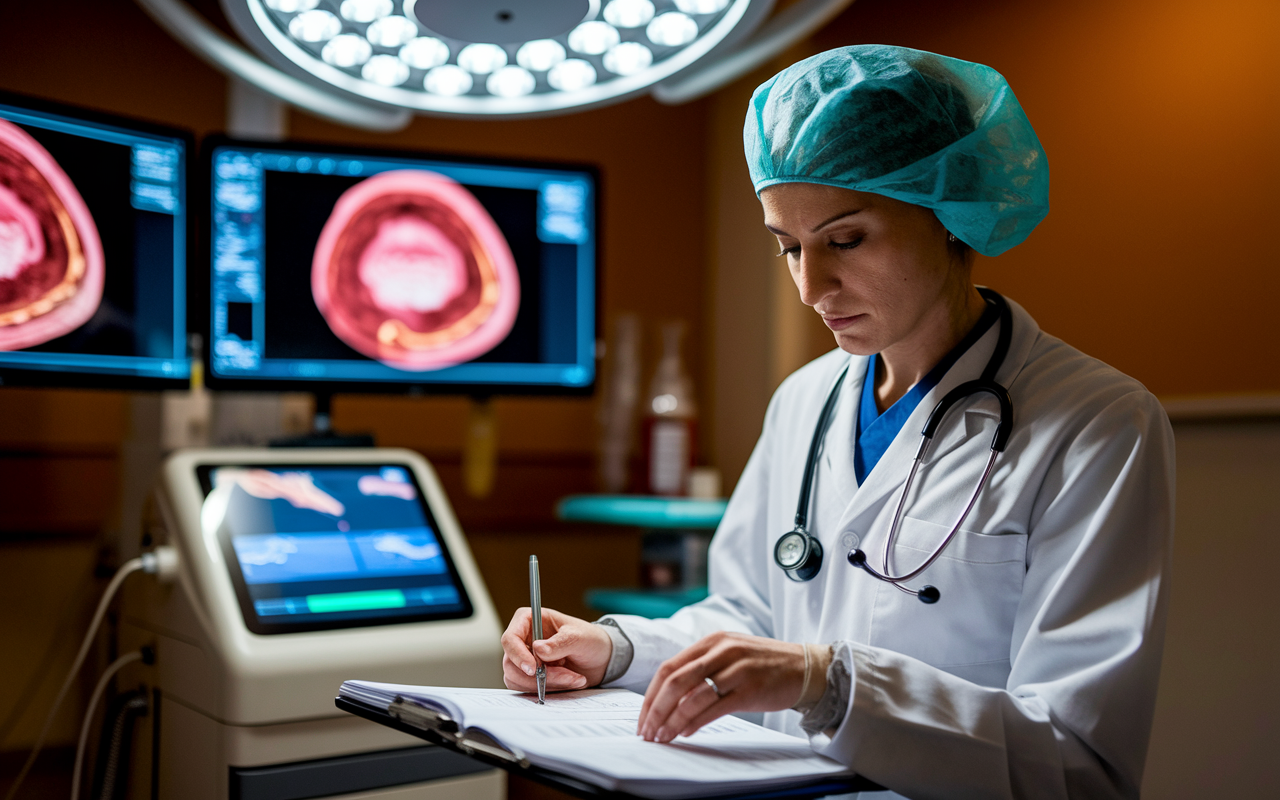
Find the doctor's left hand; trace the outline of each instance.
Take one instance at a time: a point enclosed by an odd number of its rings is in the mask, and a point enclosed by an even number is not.
[[[739,711],[772,711],[790,708],[798,702],[803,686],[805,670],[804,645],[731,632],[719,632],[705,637],[661,665],[648,687],[639,717],[637,733],[648,741],[669,742],[679,735],[687,736],[719,717]],[[709,677],[714,681],[715,688],[705,680]]]

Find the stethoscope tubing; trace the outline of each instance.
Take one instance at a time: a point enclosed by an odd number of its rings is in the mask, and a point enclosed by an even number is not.
[[[995,374],[1003,363],[1011,343],[1012,317],[1008,304],[998,293],[982,289],[983,296],[999,305],[999,333],[995,349],[980,378],[961,384],[946,394],[932,410],[921,433],[922,440],[913,460],[883,548],[881,571],[872,567],[863,551],[857,548],[850,550],[847,557],[850,564],[863,570],[873,577],[931,604],[940,599],[940,592],[932,585],[915,590],[903,584],[920,576],[939,558],[958,533],[973,510],[993,474],[998,457],[1006,448],[1013,428],[1013,406],[1008,390],[995,380]],[[937,432],[948,413],[960,401],[981,393],[991,394],[1000,406],[1000,419],[990,445],[990,454],[979,481],[960,515],[944,539],[918,567],[902,575],[894,575],[894,554],[907,502],[921,465]],[[793,580],[808,580],[815,574],[821,563],[821,545],[807,532],[807,521],[813,477],[820,451],[833,417],[839,389],[848,371],[847,364],[837,378],[824,404],[808,453],[793,531],[780,539],[775,551],[775,559]],[[802,536],[813,561],[789,566],[781,561],[780,550],[786,538],[795,534]]]

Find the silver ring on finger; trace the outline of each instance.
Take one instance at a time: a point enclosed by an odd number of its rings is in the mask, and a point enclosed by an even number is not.
[[[723,698],[724,694],[718,687],[714,680],[709,676],[704,678],[705,683],[711,688],[718,698]]]

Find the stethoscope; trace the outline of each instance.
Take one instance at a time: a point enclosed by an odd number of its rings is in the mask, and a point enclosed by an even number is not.
[[[974,507],[993,471],[997,455],[1005,450],[1013,425],[1013,409],[1008,390],[994,380],[1005,359],[1010,345],[1012,326],[1011,312],[1005,299],[994,291],[979,288],[984,299],[998,308],[1000,329],[994,352],[979,378],[962,384],[948,392],[931,412],[922,431],[922,440],[913,461],[884,546],[881,572],[869,565],[865,552],[855,547],[847,554],[847,561],[877,579],[886,582],[928,604],[936,603],[940,598],[940,591],[929,584],[915,591],[903,584],[916,578],[933,564],[953,539]],[[1000,406],[1000,420],[991,443],[988,461],[976,488],[959,518],[943,541],[919,567],[903,575],[892,575],[891,561],[906,503],[918,471],[933,438],[946,415],[957,402],[981,393],[993,394]],[[814,474],[827,432],[833,420],[841,388],[848,371],[847,364],[837,378],[824,403],[808,452],[793,530],[783,535],[774,546],[774,560],[790,579],[799,582],[811,580],[820,571],[823,555],[821,543],[808,532],[807,525]]]

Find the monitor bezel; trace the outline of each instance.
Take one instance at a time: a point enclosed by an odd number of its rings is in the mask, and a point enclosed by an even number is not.
[[[483,398],[498,396],[592,396],[600,378],[598,356],[590,382],[580,386],[524,384],[406,381],[287,380],[266,378],[227,378],[216,375],[212,368],[211,351],[212,185],[212,166],[214,151],[223,146],[258,148],[265,150],[308,150],[325,154],[440,161],[453,163],[584,172],[592,176],[594,184],[592,213],[594,222],[593,261],[594,304],[593,339],[598,342],[602,331],[602,228],[601,211],[603,188],[601,169],[592,163],[493,157],[457,153],[345,145],[302,139],[272,142],[214,134],[201,139],[198,175],[193,175],[191,184],[198,204],[191,205],[199,219],[200,253],[188,259],[188,329],[200,334],[205,344],[201,354],[206,385],[221,391],[260,391],[309,392],[319,395],[364,394],[459,395]]]
[[[186,214],[183,228],[186,241],[186,273],[187,284],[185,316],[185,335],[191,333],[191,267],[199,248],[196,197],[193,169],[199,155],[193,131],[123,115],[0,89],[0,103],[25,108],[35,112],[60,115],[87,122],[112,126],[142,133],[181,140],[186,148],[184,169]],[[190,383],[190,376],[168,378],[107,372],[42,370],[0,365],[0,387],[108,389],[113,390],[169,390],[186,388]]]
[[[262,622],[254,608],[238,557],[235,552],[230,533],[223,528],[216,536],[238,603],[242,621],[251,633],[267,636],[426,622],[468,619],[476,614],[475,606],[454,560],[451,549],[412,464],[395,459],[341,462],[280,462],[224,463],[203,462],[195,466],[197,483],[205,499],[212,490],[212,473],[218,469],[312,470],[398,467],[405,470],[409,475],[418,494],[418,501],[429,526],[439,542],[453,585],[458,589],[462,607],[455,611],[397,615],[389,617],[305,622],[290,624]]]

